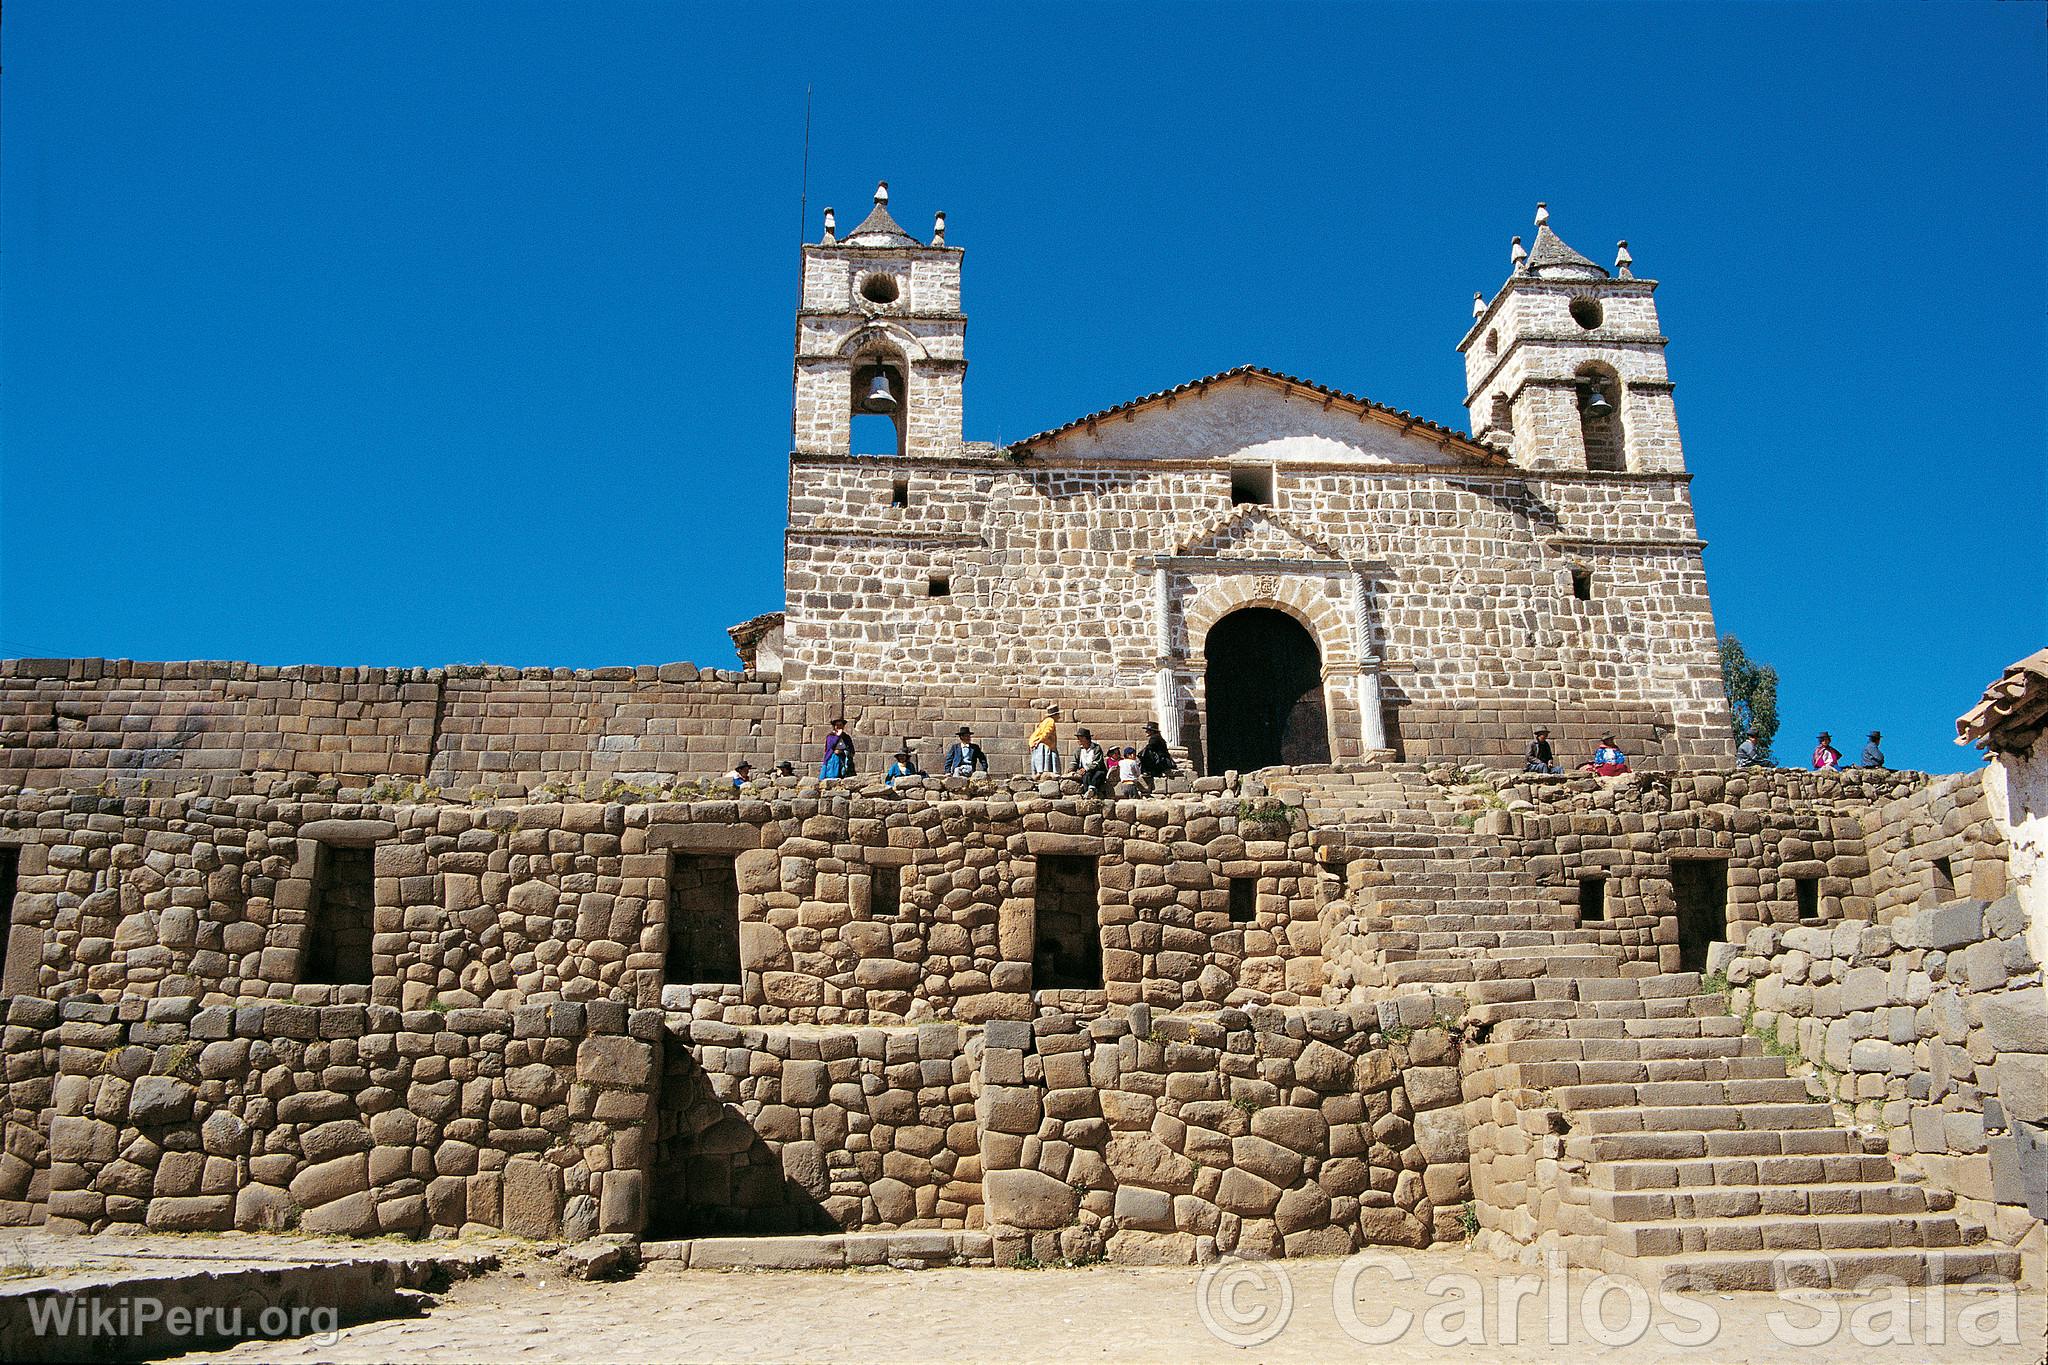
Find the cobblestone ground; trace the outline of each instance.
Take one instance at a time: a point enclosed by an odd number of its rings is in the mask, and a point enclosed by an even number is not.
[[[220,1354],[183,1359],[346,1362],[565,1361],[1114,1361],[1415,1362],[1419,1361],[1582,1362],[1594,1359],[1658,1362],[2041,1362],[2045,1305],[2039,1292],[1994,1295],[1948,1291],[1939,1332],[1930,1328],[1925,1291],[1912,1290],[1910,1323],[1883,1296],[1833,1296],[1819,1309],[1765,1295],[1705,1295],[1672,1312],[1650,1297],[1647,1326],[1630,1324],[1628,1292],[1575,1271],[1565,1284],[1563,1314],[1543,1282],[1504,1315],[1505,1279],[1532,1273],[1464,1250],[1390,1254],[1358,1273],[1339,1260],[1230,1265],[1209,1275],[1196,1268],[1089,1267],[1072,1269],[726,1273],[649,1268],[630,1281],[598,1285],[561,1280],[544,1261],[526,1260],[485,1278],[456,1285],[423,1317],[362,1324],[329,1341],[250,1342]],[[1589,1297],[1605,1307],[1608,1325],[1591,1330],[1581,1316]],[[1397,1336],[1388,1320],[1401,1312],[1413,1317]],[[1290,1291],[1284,1326],[1267,1333]],[[1563,1340],[1550,1341],[1553,1317],[1565,1322]],[[1348,1293],[1355,1309],[1347,1323],[1338,1308]]]

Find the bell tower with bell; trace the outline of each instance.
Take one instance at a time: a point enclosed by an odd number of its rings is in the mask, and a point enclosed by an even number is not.
[[[890,215],[887,181],[876,188],[872,209],[859,225],[840,238],[833,209],[825,209],[822,240],[803,245],[803,288],[796,335],[793,450],[799,453],[916,456],[951,455],[961,447],[966,316],[960,310],[961,249],[945,244],[945,214],[937,213],[929,243],[912,238]],[[852,449],[856,415],[885,415],[895,434],[893,449]]]
[[[1532,249],[1514,237],[1510,251],[1511,275],[1490,301],[1474,294],[1474,323],[1458,347],[1465,359],[1471,428],[1479,440],[1505,451],[1515,465],[1532,470],[1582,470],[1594,473],[1673,473],[1685,470],[1655,300],[1656,281],[1635,277],[1626,241],[1619,243],[1613,273],[1569,248],[1550,228],[1547,206],[1538,204]]]

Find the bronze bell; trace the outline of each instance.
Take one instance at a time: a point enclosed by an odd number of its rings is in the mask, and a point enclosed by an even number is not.
[[[888,372],[879,370],[872,378],[869,389],[862,402],[862,410],[867,412],[884,413],[893,411],[897,405],[897,401],[891,389]]]
[[[1584,393],[1581,404],[1583,413],[1588,417],[1601,418],[1611,416],[1615,411],[1614,405],[1608,399],[1602,386],[1589,386]]]

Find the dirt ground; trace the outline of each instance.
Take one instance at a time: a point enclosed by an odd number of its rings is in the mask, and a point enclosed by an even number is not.
[[[456,1284],[424,1316],[346,1327],[331,1341],[248,1342],[222,1353],[181,1360],[349,1362],[574,1361],[776,1361],[1315,1362],[1654,1362],[2042,1362],[2045,1302],[2039,1293],[1947,1291],[1935,1315],[1925,1290],[1864,1297],[1830,1296],[1821,1308],[1761,1295],[1702,1295],[1670,1302],[1574,1270],[1560,1288],[1541,1273],[1456,1249],[1349,1259],[1228,1264],[1218,1269],[1114,1267],[815,1272],[691,1272],[654,1264],[629,1281],[593,1284],[564,1279],[544,1260],[524,1260],[482,1279]]]

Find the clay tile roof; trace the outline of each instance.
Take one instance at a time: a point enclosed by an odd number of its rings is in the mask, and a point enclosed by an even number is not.
[[[1569,247],[1545,224],[1538,227],[1533,247],[1529,255],[1527,265],[1531,273],[1541,274],[1550,269],[1566,277],[1586,277],[1584,271],[1605,279],[1609,272]]]
[[[1974,742],[1987,751],[2026,752],[2048,725],[2048,647],[2010,665],[1985,692],[1981,701],[1956,721],[1958,745]]]
[[[884,203],[878,201],[865,219],[841,240],[842,244],[878,247],[914,247],[922,245],[905,231],[888,213]]]
[[[1082,427],[1237,378],[1266,383],[1287,390],[1300,390],[1439,438],[1475,459],[1491,464],[1508,463],[1499,451],[1479,443],[1466,433],[1331,387],[1255,365],[1242,365],[1195,379],[1078,418],[1010,444],[1009,449],[1016,452]]]

